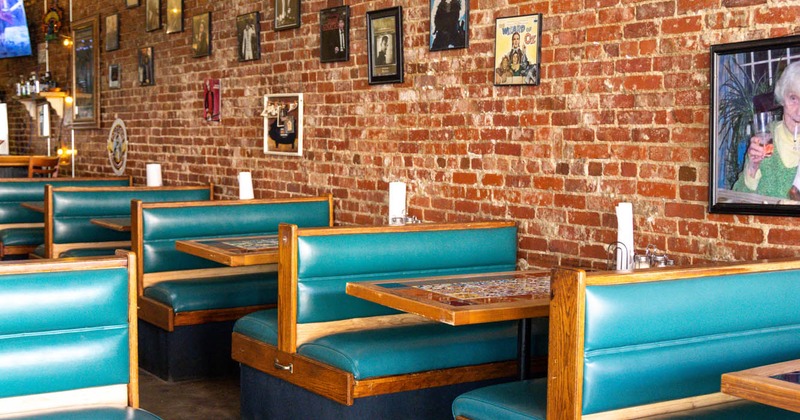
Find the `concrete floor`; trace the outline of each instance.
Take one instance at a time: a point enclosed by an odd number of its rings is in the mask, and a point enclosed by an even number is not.
[[[212,420],[234,420],[240,418],[240,402],[239,381],[238,377],[230,377],[178,382],[166,382],[144,370],[140,369],[139,381],[140,395],[140,407],[153,413],[165,420]]]

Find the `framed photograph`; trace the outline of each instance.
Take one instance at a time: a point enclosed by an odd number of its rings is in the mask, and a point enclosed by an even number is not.
[[[367,12],[367,35],[368,57],[368,84],[402,83],[404,75],[403,56],[402,7],[399,6],[382,10]]]
[[[49,104],[50,103],[46,102],[41,104],[37,105],[38,132],[38,135],[44,137],[50,137],[50,119]]]
[[[125,0],[126,2],[126,7],[129,8],[134,8],[139,6],[139,0]]]
[[[183,24],[183,0],[167,0],[167,14],[166,33],[170,34],[183,32],[184,29]]]
[[[274,0],[275,8],[274,27],[276,31],[288,29],[297,28],[301,26],[300,0]]]
[[[303,138],[303,93],[286,94],[264,95],[264,109],[262,113],[264,120],[264,153],[269,154],[302,156]]]
[[[435,51],[464,48],[468,48],[469,30],[469,0],[430,0],[430,38],[429,43],[430,51]]]
[[[112,51],[119,49],[119,14],[113,14],[105,18],[105,51]]]
[[[494,85],[536,85],[540,84],[541,28],[542,14],[536,14],[496,19],[495,36],[495,60]]]
[[[207,121],[214,121],[216,122],[220,121],[221,109],[221,83],[220,79],[206,79],[203,84],[204,102],[204,113],[203,118]]]
[[[145,0],[146,27],[146,31],[154,31],[160,29],[162,25],[161,16],[161,0]]]
[[[193,16],[192,25],[192,53],[193,57],[200,57],[209,56],[211,53],[211,12],[208,12]]]
[[[119,64],[113,64],[109,66],[109,70],[108,74],[109,80],[109,89],[120,89],[121,80],[120,69]]]
[[[253,12],[248,14],[239,15],[236,20],[237,38],[238,42],[237,53],[239,61],[247,61],[261,59],[260,40],[260,16],[259,12]]]
[[[800,35],[785,37],[716,45],[711,46],[710,120],[709,213],[754,214],[784,216],[800,216],[800,102]]]
[[[139,49],[138,54],[138,77],[140,86],[149,86],[154,85],[154,58],[153,47],[144,47]]]
[[[350,10],[349,5],[325,9],[320,11],[320,62],[328,62],[349,61],[349,46]]]
[[[99,128],[100,122],[99,104],[100,100],[99,78],[99,21],[98,16],[77,21],[72,23],[72,33],[73,45],[72,52],[73,76],[72,85],[74,90],[73,95],[73,128],[77,129],[88,128]]]

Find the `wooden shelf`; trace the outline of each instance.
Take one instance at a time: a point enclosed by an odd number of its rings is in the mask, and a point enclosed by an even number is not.
[[[37,119],[37,103],[46,100],[55,111],[60,118],[63,118],[65,106],[64,105],[65,99],[67,95],[66,92],[41,92],[36,95],[28,97],[22,97],[16,96],[14,97],[26,107],[26,109],[33,119]]]

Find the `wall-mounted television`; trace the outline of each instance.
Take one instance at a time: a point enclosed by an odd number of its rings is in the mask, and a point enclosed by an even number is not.
[[[0,10],[0,58],[8,58],[32,55],[31,40],[24,7],[23,0],[6,0],[0,2],[3,7]]]

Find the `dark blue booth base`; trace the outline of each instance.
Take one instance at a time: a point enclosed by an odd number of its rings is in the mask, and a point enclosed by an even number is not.
[[[235,376],[238,372],[238,366],[231,358],[231,338],[233,321],[176,327],[173,332],[168,332],[147,322],[139,320],[139,363],[140,367],[164,380],[175,381],[222,376]]]
[[[245,365],[241,365],[241,419],[250,420],[268,419],[272,420],[321,419],[345,420],[350,419],[379,419],[383,420],[398,419],[413,419],[417,420],[430,419],[452,419],[451,404],[458,395],[476,388],[508,381],[512,379],[485,381],[390,394],[356,399],[352,406],[346,406]]]

